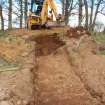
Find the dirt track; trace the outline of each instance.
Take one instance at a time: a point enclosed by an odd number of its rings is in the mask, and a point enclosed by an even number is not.
[[[36,44],[32,46],[33,50],[28,48],[26,51],[28,51],[28,55],[24,56],[24,69],[20,70],[16,72],[10,72],[6,73],[6,72],[0,74],[0,88],[2,87],[5,91],[1,94],[0,99],[0,105],[104,105],[105,103],[105,72],[104,68],[105,60],[105,56],[102,56],[96,55],[92,52],[96,52],[97,47],[95,42],[93,41],[91,37],[86,35],[82,38],[79,35],[78,39],[76,38],[64,36],[60,35],[60,33],[56,32],[52,35],[52,32],[49,36],[50,30],[47,34],[49,35],[43,35],[39,37],[38,38],[36,34],[33,30],[28,37],[24,35],[23,35],[27,43],[33,42],[33,40]],[[5,100],[6,95],[2,95],[3,94],[8,90],[11,92],[7,94],[10,96]],[[23,30],[24,33],[27,32]],[[14,33],[15,31],[14,32],[10,32],[10,33]],[[12,95],[11,97],[11,93],[12,91]],[[15,35],[17,36],[16,32]],[[6,88],[7,90],[4,89]]]

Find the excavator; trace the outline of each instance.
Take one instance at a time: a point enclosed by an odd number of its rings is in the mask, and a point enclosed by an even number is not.
[[[55,0],[32,0],[35,2],[32,2],[31,6],[31,10],[29,11],[27,23],[28,25],[28,29],[33,29],[31,30],[35,29],[45,27],[43,28],[54,27],[58,27],[65,26],[64,20],[64,16],[61,14],[57,14],[57,7],[55,2],[53,1]],[[33,12],[32,9],[33,11],[33,5],[34,3],[37,7],[36,6],[36,11]],[[49,10],[50,8],[50,12]]]

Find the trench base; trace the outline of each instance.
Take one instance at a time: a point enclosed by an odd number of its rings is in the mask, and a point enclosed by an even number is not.
[[[66,54],[64,47],[63,49],[64,44],[65,43],[59,40],[59,37],[52,35],[54,36],[38,37],[35,39],[36,43],[36,54],[37,70],[38,82],[37,80],[38,94],[37,101],[36,105],[94,105],[91,99],[91,97],[85,89],[83,85],[79,79],[72,70],[72,68],[68,59],[67,52]]]

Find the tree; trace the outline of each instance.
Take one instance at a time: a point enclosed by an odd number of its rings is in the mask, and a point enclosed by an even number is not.
[[[8,29],[12,29],[12,0],[8,0],[9,7],[8,18]]]
[[[1,24],[1,30],[4,30],[4,21],[2,8],[2,4],[0,4],[0,12]]]
[[[97,19],[98,12],[99,13],[103,13],[103,11],[105,7],[105,0],[84,0],[85,12],[85,27],[89,29],[91,30],[89,31],[93,31],[94,30]],[[90,14],[88,10],[88,9],[90,8]]]
[[[93,13],[94,5],[94,0],[90,0],[91,4],[90,9],[91,7],[90,19],[90,25],[89,23],[90,26],[90,30],[92,27]]]
[[[35,2],[35,0],[31,0],[31,12],[33,9],[33,5]]]
[[[79,0],[79,14],[78,18],[79,22],[78,20],[78,26],[81,26],[82,20],[82,8],[83,4],[82,0]]]
[[[92,29],[93,31],[95,24],[96,20],[99,8],[101,4],[101,2],[104,0],[99,0],[96,7],[95,15],[93,20]]]
[[[101,13],[103,9],[102,5],[104,4],[104,0],[90,0],[90,4],[91,4],[90,8],[91,8],[90,18],[90,22],[89,26],[91,31],[93,31],[95,26],[96,21],[98,13],[100,13],[100,7],[101,9]]]
[[[76,8],[77,4],[77,1],[75,0],[76,1],[72,0],[61,0],[62,6],[62,14],[64,14],[64,20],[66,25],[67,25],[69,21],[69,17],[72,15],[72,11]]]
[[[69,11],[70,13],[69,8],[70,3],[69,0],[64,0],[66,1],[65,4],[66,2],[65,9],[65,22],[67,26],[69,19],[69,13],[70,15]]]
[[[62,14],[65,14],[65,0],[61,0],[62,4]]]
[[[19,0],[20,8],[20,28],[22,28],[23,22],[23,0]]]
[[[88,5],[87,0],[84,0],[85,10],[85,26],[88,30],[88,17],[89,19],[88,10]]]
[[[28,6],[28,0],[24,0],[24,17],[25,27],[27,27],[27,18]]]

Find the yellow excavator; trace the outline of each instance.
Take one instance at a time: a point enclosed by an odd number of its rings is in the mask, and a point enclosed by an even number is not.
[[[35,12],[32,12],[32,10],[29,11],[27,23],[28,25],[28,29],[35,29],[45,27],[43,28],[54,27],[58,27],[65,26],[64,21],[64,16],[61,14],[57,14],[57,7],[54,1],[55,0],[34,0],[34,3],[38,6],[35,8],[37,8]],[[50,8],[50,12],[49,10]]]

